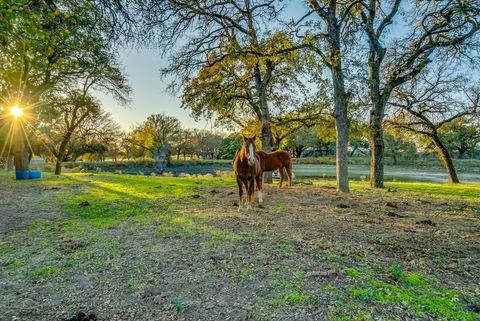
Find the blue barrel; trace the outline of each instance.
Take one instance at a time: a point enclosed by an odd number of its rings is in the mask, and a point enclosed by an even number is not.
[[[29,171],[16,171],[15,173],[17,181],[18,180],[25,180],[29,179]]]
[[[29,172],[29,179],[40,179],[41,177],[41,171],[37,170],[32,170],[30,171]]]

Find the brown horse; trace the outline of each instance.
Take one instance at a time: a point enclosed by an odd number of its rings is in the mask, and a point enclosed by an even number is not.
[[[262,189],[262,177],[263,173],[261,169],[259,156],[254,152],[256,151],[255,140],[256,136],[249,138],[243,136],[244,142],[240,149],[237,153],[233,161],[233,167],[239,189],[239,195],[240,201],[238,210],[242,211],[243,205],[247,205],[247,209],[251,209],[251,205],[253,201],[255,188],[255,181],[256,181],[259,199],[259,204],[261,208],[263,206]],[[247,194],[246,200],[243,198],[243,186],[244,184]]]
[[[284,169],[286,170],[288,177],[288,187],[292,186],[292,161],[291,154],[285,151],[279,150],[272,152],[268,153],[261,151],[255,153],[260,156],[260,162],[262,171],[272,171],[279,170],[280,177],[280,181],[279,185],[281,188],[283,183],[284,177]]]

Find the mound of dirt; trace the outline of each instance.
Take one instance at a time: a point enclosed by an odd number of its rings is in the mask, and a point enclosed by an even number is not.
[[[96,315],[92,313],[87,315],[83,312],[78,312],[76,315],[70,318],[64,319],[61,321],[98,321],[98,319]]]

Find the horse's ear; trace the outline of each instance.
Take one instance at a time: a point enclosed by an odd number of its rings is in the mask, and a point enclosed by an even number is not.
[[[252,138],[253,141],[255,141],[257,136],[256,133]]]
[[[245,143],[247,141],[247,137],[242,134],[242,137]]]

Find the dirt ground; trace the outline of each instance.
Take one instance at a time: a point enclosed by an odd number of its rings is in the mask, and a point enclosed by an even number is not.
[[[425,195],[400,192],[353,192],[348,195],[339,195],[329,186],[296,186],[288,189],[266,188],[264,209],[255,208],[249,212],[236,212],[237,192],[233,185],[220,187],[198,187],[192,204],[188,198],[174,201],[156,200],[154,211],[161,212],[168,216],[127,217],[106,228],[89,227],[85,230],[76,230],[60,222],[77,218],[62,212],[61,202],[51,202],[52,197],[68,198],[82,193],[84,187],[77,185],[56,186],[11,184],[3,181],[0,190],[0,320],[69,320],[79,312],[92,313],[101,320],[437,320],[435,313],[415,311],[418,304],[366,296],[356,295],[360,288],[373,288],[373,279],[403,288],[407,287],[391,279],[391,266],[398,265],[405,271],[413,271],[430,281],[418,291],[426,291],[435,296],[439,287],[457,293],[451,300],[461,301],[464,312],[480,312],[480,204],[471,201],[438,199]],[[443,319],[454,320],[455,316],[446,315]]]

